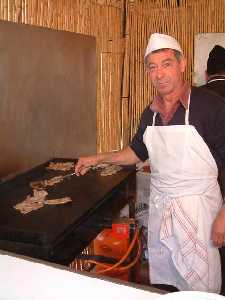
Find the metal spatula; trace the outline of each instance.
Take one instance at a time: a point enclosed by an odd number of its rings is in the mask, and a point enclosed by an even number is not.
[[[71,178],[70,177],[77,174],[74,172],[73,173],[67,174],[64,176],[63,175],[63,179],[67,178]]]

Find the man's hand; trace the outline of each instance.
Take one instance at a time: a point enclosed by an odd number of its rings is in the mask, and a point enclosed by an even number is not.
[[[75,172],[77,176],[83,175],[89,171],[90,167],[95,166],[98,164],[98,156],[96,155],[91,155],[93,156],[81,157],[80,157],[76,165],[75,166]]]
[[[223,206],[220,211],[215,220],[212,226],[212,239],[214,246],[219,247],[221,247],[225,245],[225,206]]]
[[[99,153],[95,155],[84,157],[80,157],[76,165],[75,166],[75,172],[77,176],[82,175],[83,175],[89,170],[91,166],[96,166],[99,164],[104,163],[116,165],[129,165],[138,163],[140,160],[129,146],[128,146],[122,150],[112,152],[100,153]]]

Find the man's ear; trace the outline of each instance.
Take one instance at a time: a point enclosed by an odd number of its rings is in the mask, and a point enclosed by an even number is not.
[[[209,78],[209,76],[206,70],[205,71],[205,81],[208,82]]]
[[[180,67],[182,74],[184,72],[186,68],[187,62],[185,57],[182,57],[180,61]]]

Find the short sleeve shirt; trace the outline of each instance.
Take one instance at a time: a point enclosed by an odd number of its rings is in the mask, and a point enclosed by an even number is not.
[[[191,87],[191,91],[189,113],[189,124],[194,126],[205,142],[208,146],[219,168],[225,163],[225,102],[223,98],[207,90],[195,87]],[[152,126],[153,117],[154,113],[148,105],[142,114],[138,130],[132,140],[130,146],[140,160],[145,161],[148,157],[148,152],[143,140],[143,136],[147,126]],[[185,125],[185,110],[184,106],[180,104],[177,109],[172,118],[167,125],[163,125],[160,114],[156,114],[155,126]]]

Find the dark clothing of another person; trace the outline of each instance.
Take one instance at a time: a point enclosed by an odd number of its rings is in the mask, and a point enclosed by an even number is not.
[[[225,98],[225,75],[214,75],[216,76],[211,76],[208,82],[203,86],[201,87],[206,88],[212,91]]]

